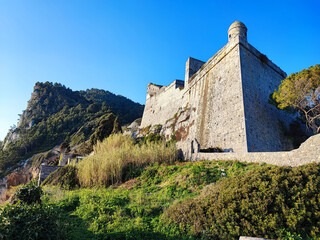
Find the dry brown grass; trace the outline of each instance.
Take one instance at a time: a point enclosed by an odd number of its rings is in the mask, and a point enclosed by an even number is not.
[[[175,160],[177,156],[177,152],[174,145],[166,146],[165,141],[151,142],[142,145],[136,144],[134,140],[129,136],[125,136],[120,134],[116,134],[110,136],[102,142],[98,142],[94,149],[94,155],[86,158],[78,165],[79,173],[79,179],[82,186],[104,186],[110,184],[119,183],[123,179],[123,175],[127,169],[132,168],[141,167],[149,164],[167,162],[171,162]]]

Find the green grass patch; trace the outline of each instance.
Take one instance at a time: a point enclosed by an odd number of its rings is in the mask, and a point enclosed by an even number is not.
[[[230,176],[240,175],[252,168],[261,166],[254,164],[245,164],[237,162],[209,161],[201,162],[176,162],[172,164],[165,163],[161,164],[156,163],[151,166],[146,167],[138,178],[132,179],[122,184],[113,185],[108,188],[102,188],[80,189],[72,191],[67,191],[54,187],[45,187],[44,203],[57,205],[66,212],[65,219],[69,239],[194,239],[194,236],[190,236],[182,233],[177,227],[168,226],[162,222],[162,214],[172,205],[189,199],[193,199],[198,196],[208,184],[214,184]],[[86,234],[92,238],[83,238]]]

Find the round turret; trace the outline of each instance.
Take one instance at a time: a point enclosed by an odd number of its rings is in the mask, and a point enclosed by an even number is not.
[[[237,37],[241,37],[243,40],[247,40],[247,30],[246,26],[242,22],[236,21],[230,25],[228,32],[228,39],[229,41]]]

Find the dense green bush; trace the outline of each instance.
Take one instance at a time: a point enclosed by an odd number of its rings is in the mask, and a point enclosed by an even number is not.
[[[171,222],[166,226],[169,228],[179,229],[183,234],[189,234],[199,237],[205,237],[215,239],[238,239],[240,235],[270,238],[285,238],[284,233],[289,233],[293,236],[303,236],[320,237],[320,165],[314,164],[304,166],[295,168],[290,168],[271,166],[264,166],[261,168],[256,168],[245,174],[230,178],[220,182],[220,183],[205,190],[203,194],[198,198],[174,205],[167,210],[163,218],[163,222]]]
[[[92,147],[97,144],[98,141],[102,142],[103,140],[111,134],[121,132],[121,125],[117,116],[112,113],[111,113],[101,118],[99,125],[95,131],[90,137],[89,141]]]
[[[22,202],[20,203],[25,203],[29,205],[36,203],[41,203],[41,197],[43,193],[42,189],[39,185],[38,187],[36,181],[32,181],[27,184],[17,189],[17,190],[14,194],[14,198],[15,200],[19,200]]]
[[[53,240],[64,239],[62,235],[62,231],[60,229],[59,222],[60,216],[58,211],[54,208],[48,205],[42,206],[38,204],[30,205],[22,204],[12,205],[8,205],[0,206],[0,240],[19,240],[23,239],[38,240]]]

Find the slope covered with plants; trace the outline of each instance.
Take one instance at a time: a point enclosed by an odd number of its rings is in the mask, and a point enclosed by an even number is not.
[[[0,169],[3,171],[21,160],[29,157],[35,153],[49,150],[56,145],[60,144],[64,141],[69,142],[73,145],[81,143],[89,139],[91,135],[95,134],[92,138],[92,144],[96,143],[97,140],[101,140],[103,134],[106,134],[106,125],[111,125],[109,135],[112,131],[113,127],[120,129],[121,124],[127,124],[142,116],[143,110],[143,106],[124,97],[116,95],[107,91],[94,89],[83,91],[73,91],[58,83],[41,83],[37,82],[35,86],[31,98],[28,103],[27,109],[20,115],[20,120],[16,128],[11,129],[0,149]]]
[[[17,190],[12,201],[13,205],[0,206],[0,235],[5,239],[17,238],[44,239],[46,230],[52,239],[188,239],[239,239],[239,236],[245,236],[295,240],[310,239],[320,239],[320,164],[311,164],[294,168],[273,166],[264,164],[242,163],[235,161],[209,161],[187,162],[177,161],[175,148],[161,139],[154,141],[147,140],[135,141],[128,136],[112,135],[95,147],[95,155],[83,159],[81,163],[66,166],[51,174],[42,185],[42,190],[31,182]]]

